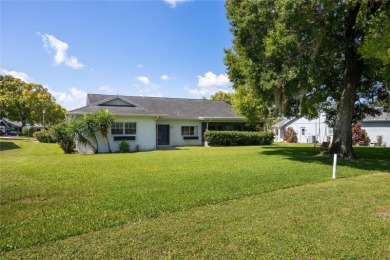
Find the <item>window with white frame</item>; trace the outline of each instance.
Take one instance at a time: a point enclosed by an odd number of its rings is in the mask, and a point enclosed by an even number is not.
[[[136,135],[136,123],[122,122],[114,122],[114,123],[111,127],[111,134],[114,135]]]
[[[181,128],[181,132],[182,136],[198,136],[198,126],[182,126]]]
[[[333,128],[328,128],[328,135],[333,135]]]

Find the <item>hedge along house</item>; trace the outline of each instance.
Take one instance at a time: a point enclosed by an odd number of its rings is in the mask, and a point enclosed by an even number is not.
[[[101,109],[105,109],[111,112],[115,118],[108,137],[112,151],[119,151],[119,143],[123,140],[128,141],[133,151],[137,146],[142,150],[152,150],[162,147],[187,146],[199,146],[204,145],[203,133],[207,130],[236,130],[240,131],[244,130],[245,122],[245,118],[235,113],[230,105],[223,101],[217,101],[198,99],[168,98],[153,97],[88,94],[87,97],[86,106],[70,111],[66,113],[67,120],[75,120],[85,114],[97,113]],[[100,133],[97,133],[99,145],[99,152],[108,152],[108,147],[107,142]],[[92,148],[84,145],[77,144],[77,149],[79,153],[89,153],[93,152]]]

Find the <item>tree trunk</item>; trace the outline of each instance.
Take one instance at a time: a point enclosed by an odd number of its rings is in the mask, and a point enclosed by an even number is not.
[[[337,107],[337,113],[334,131],[332,146],[330,150],[330,154],[337,154],[342,158],[354,158],[356,157],[352,147],[352,124],[353,112],[357,88],[361,78],[363,70],[363,62],[361,56],[358,54],[355,41],[358,36],[355,30],[356,18],[360,8],[360,2],[352,8],[348,10],[348,14],[346,18],[345,31],[346,48],[345,55],[345,63],[343,81],[343,90],[342,95]]]
[[[109,153],[112,153],[112,151],[110,147],[110,143],[108,138],[107,135],[105,137],[108,145]]]

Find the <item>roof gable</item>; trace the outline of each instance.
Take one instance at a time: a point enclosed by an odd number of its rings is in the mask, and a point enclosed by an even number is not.
[[[99,101],[94,104],[91,105],[93,106],[104,106],[123,107],[140,107],[140,106],[131,101],[119,96],[115,97],[110,97],[110,98]]]

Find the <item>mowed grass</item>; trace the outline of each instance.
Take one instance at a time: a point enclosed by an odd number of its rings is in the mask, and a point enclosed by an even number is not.
[[[390,172],[390,149],[362,147],[355,149],[362,159],[351,161],[339,161],[337,181],[331,180],[332,164],[331,159],[317,156],[318,152],[312,145],[280,145],[249,147],[223,147],[219,148],[187,147],[176,150],[145,152],[128,154],[64,155],[56,144],[43,144],[25,140],[1,140],[0,146],[1,198],[1,250],[7,257],[37,254],[40,258],[53,257],[60,252],[64,252],[63,258],[74,256],[87,257],[100,255],[106,257],[181,257],[189,256],[214,257],[227,257],[231,255],[245,258],[252,254],[277,257],[285,255],[306,255],[304,251],[305,239],[313,248],[312,239],[322,241],[318,231],[326,222],[319,222],[317,226],[312,227],[323,215],[327,216],[329,207],[333,207],[334,212],[327,217],[334,226],[327,231],[333,233],[341,226],[346,234],[352,230],[357,236],[361,234],[363,222],[355,230],[352,225],[342,226],[350,220],[362,220],[373,217],[375,225],[367,225],[374,235],[363,235],[357,244],[373,238],[378,241],[389,235],[387,211],[390,207],[388,183],[389,175],[383,174],[346,179],[352,177],[381,172]],[[294,218],[279,232],[273,231],[271,222],[278,226],[278,218],[271,215],[278,210],[279,220]],[[352,218],[348,211],[349,205],[360,205],[359,196],[366,198],[365,203]],[[372,255],[388,252],[389,248],[379,242],[378,246],[368,255]],[[250,236],[260,238],[269,233],[273,238],[267,238],[263,247],[256,247],[260,240]],[[316,204],[323,199],[318,194],[340,203]],[[316,192],[324,185],[325,189],[335,187],[341,192]],[[345,222],[335,223],[333,218],[342,212]],[[305,222],[310,225],[304,240],[300,240],[300,232],[305,232]],[[291,240],[295,247],[283,246],[283,239]],[[262,223],[259,230],[250,225],[253,219],[254,223]],[[325,257],[326,248],[317,252]],[[337,251],[337,242],[329,247]],[[278,241],[280,248],[271,246]],[[312,215],[319,215],[310,222]],[[362,194],[355,197],[353,192]],[[365,193],[375,193],[366,197]],[[387,227],[381,229],[383,222]],[[306,217],[299,218],[304,212]]]

